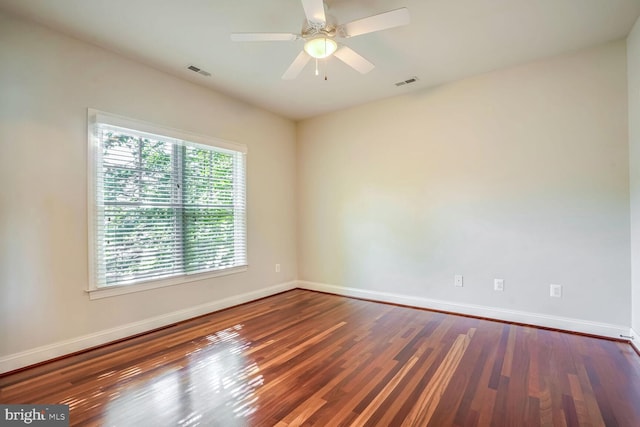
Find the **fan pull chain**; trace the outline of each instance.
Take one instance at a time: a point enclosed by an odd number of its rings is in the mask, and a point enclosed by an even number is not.
[[[325,60],[324,65],[324,80],[327,81],[328,79],[327,74],[328,62],[329,61]]]
[[[329,62],[325,59],[323,64],[324,66],[324,80],[327,81],[327,62]],[[324,39],[325,45],[325,54],[327,51],[327,38]]]
[[[319,75],[318,60],[316,57],[315,62],[315,75],[317,76]]]

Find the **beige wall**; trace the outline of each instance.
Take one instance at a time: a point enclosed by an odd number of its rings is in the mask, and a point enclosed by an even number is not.
[[[635,25],[627,40],[628,80],[629,139],[630,155],[630,184],[631,206],[631,240],[632,288],[632,326],[636,334],[640,332],[640,18]],[[635,343],[640,347],[640,343]],[[640,339],[639,335],[636,339]]]
[[[501,71],[303,121],[298,125],[298,243],[300,280],[387,293],[619,325],[630,325],[630,294],[626,55],[624,40],[580,52]],[[562,284],[563,299],[549,298],[550,283]],[[505,279],[505,292],[493,292],[493,278]],[[454,274],[464,274],[464,288],[453,287]]]
[[[117,328],[193,307],[296,280],[295,192],[295,123],[129,60],[115,54],[0,13],[0,207],[0,357],[111,329],[110,339],[118,334]],[[92,301],[84,291],[88,286],[87,255],[87,139],[86,116],[88,107],[166,126],[238,142],[248,145],[248,272],[182,285]],[[274,273],[274,263],[281,263],[282,273]]]

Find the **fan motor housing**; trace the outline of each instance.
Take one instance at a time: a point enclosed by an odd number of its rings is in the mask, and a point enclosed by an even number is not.
[[[314,38],[318,36],[322,36],[330,38],[335,38],[338,32],[337,27],[333,22],[333,18],[331,21],[329,16],[327,16],[327,21],[325,24],[306,21],[303,26],[301,32],[301,36],[305,39]]]

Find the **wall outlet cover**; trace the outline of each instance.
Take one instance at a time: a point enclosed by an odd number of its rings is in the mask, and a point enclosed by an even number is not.
[[[457,287],[463,287],[463,276],[461,275],[455,275],[454,278],[454,285]]]

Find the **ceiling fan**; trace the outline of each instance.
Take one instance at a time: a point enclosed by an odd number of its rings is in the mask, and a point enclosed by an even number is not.
[[[410,19],[408,8],[401,8],[363,18],[344,24],[336,24],[325,12],[325,6],[323,0],[301,0],[306,17],[300,34],[290,33],[231,33],[231,40],[238,42],[275,41],[286,41],[305,40],[304,48],[281,77],[285,80],[295,79],[312,57],[316,60],[316,74],[318,74],[317,60],[327,58],[333,55],[351,67],[363,74],[367,73],[374,68],[373,64],[348,47],[336,41],[337,38],[348,38],[405,25],[409,24]]]

